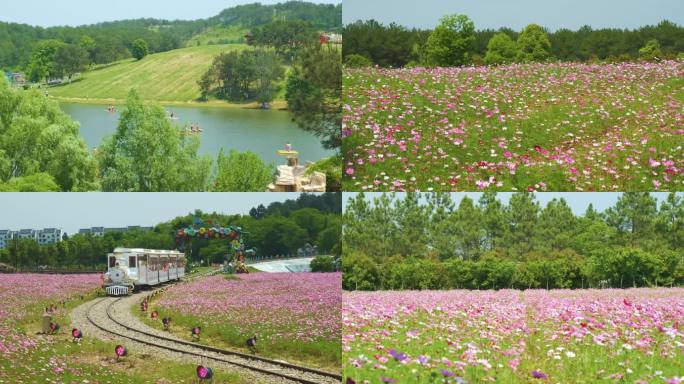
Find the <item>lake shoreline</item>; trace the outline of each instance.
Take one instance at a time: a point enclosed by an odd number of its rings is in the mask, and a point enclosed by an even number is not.
[[[175,117],[171,123],[180,129],[186,129],[195,123],[203,130],[195,135],[200,139],[199,154],[210,154],[214,159],[222,149],[227,153],[232,149],[243,152],[248,150],[257,154],[267,163],[281,164],[284,158],[276,152],[289,143],[300,152],[300,162],[315,161],[331,156],[333,152],[323,148],[318,137],[300,128],[286,111],[239,108],[204,108],[187,105],[165,105],[161,107],[173,112]],[[58,103],[62,110],[80,125],[80,133],[89,148],[99,147],[106,138],[116,133],[125,106],[117,105],[116,112],[107,112],[107,105],[95,103],[72,103],[63,101]]]
[[[250,109],[261,110],[260,103],[256,102],[244,103],[232,103],[219,100],[213,100],[206,102],[191,102],[173,101],[151,100],[142,100],[147,103],[156,103],[165,106],[175,106],[188,107],[211,108],[234,109]],[[58,102],[62,102],[72,104],[101,105],[124,105],[127,100],[117,99],[76,98],[67,97],[51,96],[49,98]],[[287,103],[284,99],[271,102],[271,111],[287,111]]]

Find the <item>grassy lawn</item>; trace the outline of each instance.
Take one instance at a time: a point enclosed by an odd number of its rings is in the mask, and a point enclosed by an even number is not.
[[[135,89],[143,99],[171,104],[186,103],[194,103],[200,96],[200,90],[197,82],[205,71],[210,67],[214,57],[223,52],[247,49],[247,45],[233,44],[191,47],[150,55],[139,61],[130,59],[84,73],[80,78],[75,79],[72,83],[50,88],[48,93],[59,100],[77,102],[117,103],[124,100],[131,89]],[[221,101],[210,101],[201,105],[221,106],[228,103]],[[241,104],[236,106],[249,106],[249,103]]]

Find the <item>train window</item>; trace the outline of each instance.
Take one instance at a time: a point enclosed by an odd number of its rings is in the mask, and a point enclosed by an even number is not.
[[[110,256],[112,257],[109,257],[109,267],[111,268],[115,267],[116,263],[116,260],[114,256]]]
[[[129,260],[128,264],[129,268],[136,268],[136,257],[134,256],[129,256]]]

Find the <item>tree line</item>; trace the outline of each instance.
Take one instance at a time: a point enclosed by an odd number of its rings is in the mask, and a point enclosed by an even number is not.
[[[684,196],[672,192],[660,203],[649,193],[628,192],[620,195],[614,206],[599,213],[590,203],[583,215],[576,215],[564,199],[555,197],[543,208],[532,193],[513,193],[506,205],[493,192],[484,192],[477,202],[466,196],[456,206],[449,193],[407,194],[402,199],[393,194],[383,194],[370,200],[362,192],[349,199],[343,217],[343,287],[348,290],[408,289],[494,289],[635,287],[684,285]]]
[[[671,59],[684,56],[684,27],[665,20],[654,26],[648,25],[636,29],[594,28],[585,25],[576,31],[564,28],[552,32],[536,24],[530,24],[519,32],[508,28],[476,30],[473,22],[465,15],[450,15],[443,18],[434,30],[411,29],[395,24],[384,25],[374,20],[360,21],[344,26],[344,39],[343,56],[346,64],[351,67],[378,65],[382,67],[427,66],[445,66],[497,64],[516,62],[543,61],[553,60],[589,62],[600,61],[614,62],[637,60]]]
[[[88,65],[105,64],[132,57],[135,41],[142,38],[149,47],[150,52],[162,52],[180,48],[186,40],[209,25],[204,21],[188,22],[159,20],[155,19],[140,19],[101,23],[92,25],[75,27],[56,27],[44,28],[12,23],[0,23],[0,68],[10,70],[30,72],[31,67],[36,65],[36,55],[47,45],[61,45],[68,46]]]
[[[41,266],[52,268],[91,270],[106,270],[106,254],[118,247],[130,247],[154,249],[175,249],[177,245],[174,237],[177,229],[190,227],[198,217],[204,225],[239,226],[247,233],[244,239],[246,247],[256,249],[258,256],[295,255],[297,250],[307,244],[317,245],[319,254],[339,255],[341,250],[341,196],[338,192],[319,195],[302,194],[295,200],[272,203],[266,207],[262,205],[256,207],[247,215],[230,215],[197,211],[159,224],[149,231],[134,228],[125,232],[109,232],[100,237],[89,234],[64,234],[62,241],[55,244],[41,245],[31,239],[11,240],[7,248],[0,250],[0,262],[24,270],[34,270]],[[229,251],[228,240],[199,238],[192,242],[192,248],[187,250],[189,262],[222,263]]]
[[[86,60],[88,64],[105,64],[132,57],[136,51],[135,42],[141,39],[145,41],[150,53],[163,52],[183,47],[191,37],[213,26],[238,26],[248,29],[269,23],[275,19],[282,20],[303,20],[322,30],[339,30],[341,26],[341,4],[316,4],[298,1],[290,1],[279,4],[265,5],[257,3],[241,5],[226,9],[214,17],[190,21],[175,20],[143,19],[116,21],[73,27],[64,26],[45,28],[15,23],[0,22],[0,69],[18,71],[30,68],[32,59],[37,49],[48,41],[56,41],[69,46]]]

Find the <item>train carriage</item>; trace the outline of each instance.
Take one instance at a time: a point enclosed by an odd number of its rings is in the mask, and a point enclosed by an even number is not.
[[[108,295],[117,296],[130,294],[135,290],[145,287],[158,285],[170,281],[178,280],[185,275],[185,269],[186,259],[183,253],[173,250],[156,250],[137,248],[119,248],[108,254],[108,270],[105,274],[104,285]]]

